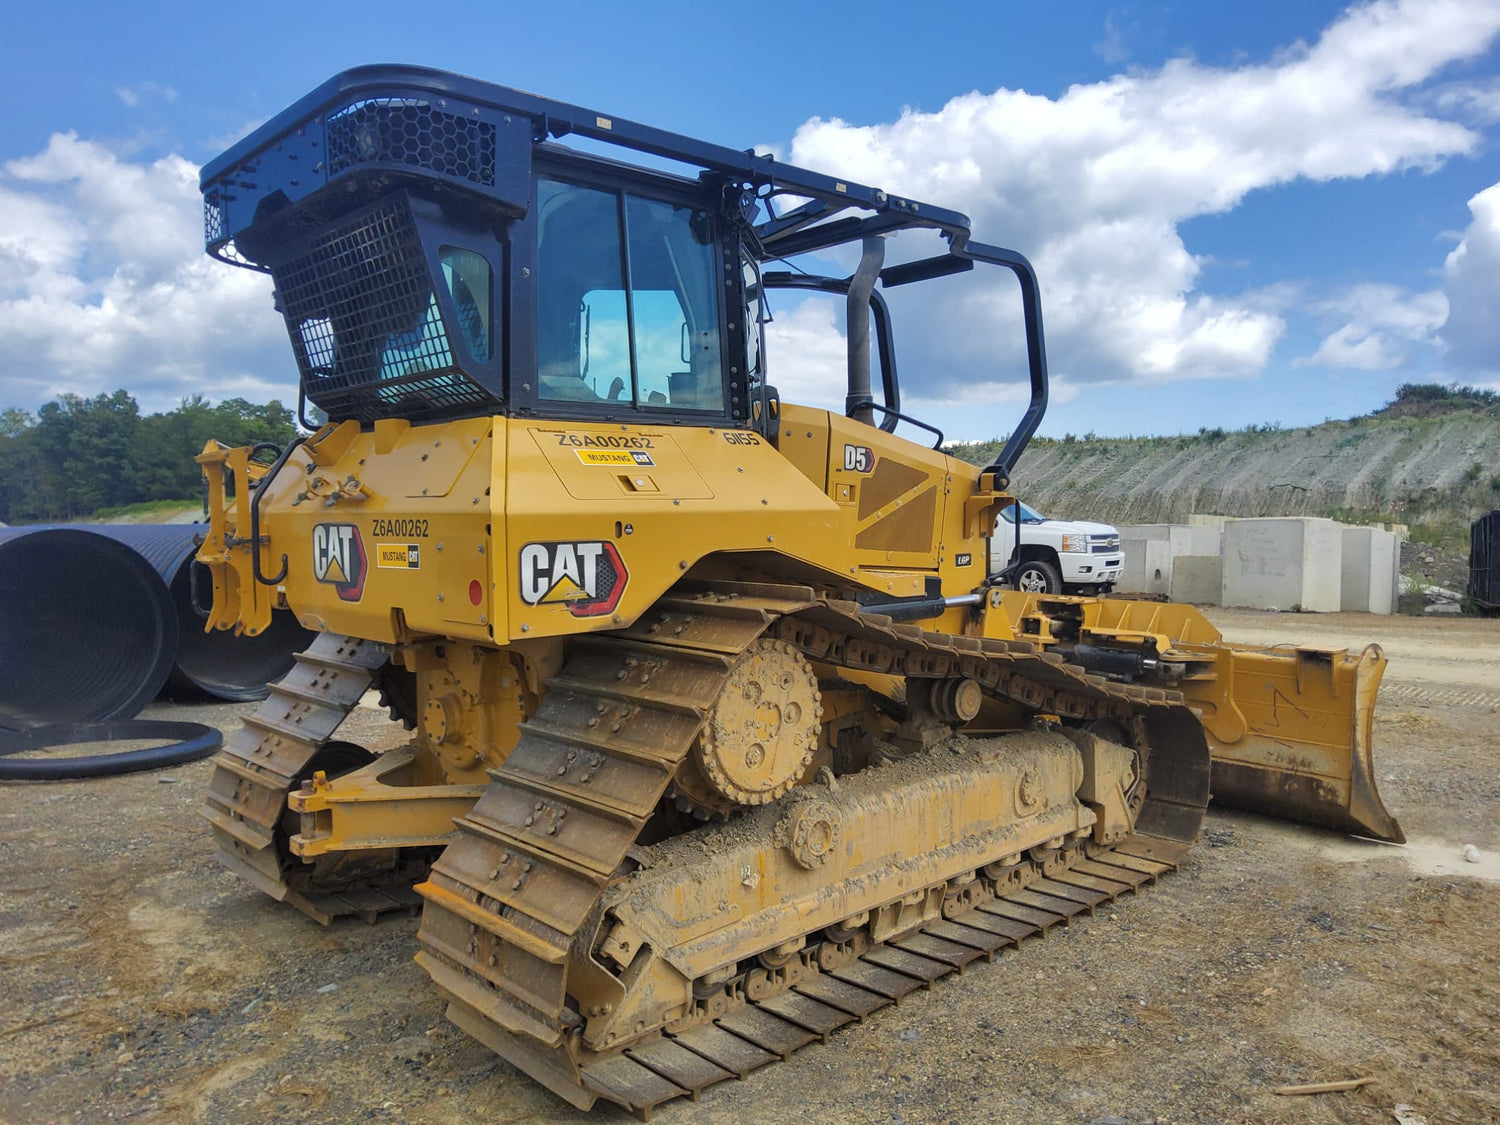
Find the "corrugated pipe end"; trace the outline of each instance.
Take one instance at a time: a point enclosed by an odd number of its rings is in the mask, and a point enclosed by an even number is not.
[[[170,590],[180,628],[178,652],[168,685],[169,692],[205,695],[229,701],[259,700],[267,696],[269,684],[282,678],[294,666],[295,654],[309,647],[317,634],[302,627],[290,611],[274,611],[270,625],[258,636],[237,636],[231,631],[204,632],[205,619],[195,607],[191,582],[196,569],[200,604],[212,600],[212,581],[206,567],[190,558],[184,561],[171,581]]]
[[[177,616],[166,584],[148,561],[128,545],[85,531],[57,527],[34,530],[9,529],[0,543],[0,724],[17,727],[56,723],[102,722],[135,716],[156,696],[166,681],[178,651]]]

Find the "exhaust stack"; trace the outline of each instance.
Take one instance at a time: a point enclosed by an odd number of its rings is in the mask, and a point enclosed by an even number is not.
[[[848,390],[845,415],[867,424],[874,424],[871,375],[870,334],[870,299],[884,262],[885,240],[881,234],[864,237],[861,262],[850,280],[847,297]]]

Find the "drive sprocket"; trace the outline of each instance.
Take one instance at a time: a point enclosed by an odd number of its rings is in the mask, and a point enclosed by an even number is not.
[[[817,676],[809,660],[787,641],[762,638],[738,657],[723,691],[716,700],[691,758],[712,790],[738,805],[761,805],[777,799],[791,790],[809,769],[817,746],[822,710]]]

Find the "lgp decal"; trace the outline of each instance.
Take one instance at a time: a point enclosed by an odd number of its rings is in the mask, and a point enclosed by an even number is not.
[[[527,605],[561,605],[576,617],[593,617],[612,613],[620,600],[628,580],[628,573],[616,546],[607,540],[530,543],[522,548],[519,557],[519,593]]]
[[[844,448],[844,461],[843,468],[848,471],[858,472],[863,474],[872,472],[875,464],[875,455],[869,447],[846,444]]]
[[[973,558],[972,553],[956,553],[954,560],[955,567],[966,567],[972,565]]]
[[[367,557],[359,528],[351,524],[319,523],[313,527],[313,570],[317,581],[333,585],[340,599],[347,601],[359,601],[362,595],[367,569]]]

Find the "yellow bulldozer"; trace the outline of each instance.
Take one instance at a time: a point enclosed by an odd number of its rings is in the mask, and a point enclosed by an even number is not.
[[[1231,646],[1190,606],[1022,593],[1004,588],[1013,545],[994,531],[1018,462],[1047,405],[1047,374],[1036,276],[1021,254],[976,242],[959,212],[504,87],[423,68],[366,67],[339,74],[213,161],[202,173],[207,250],[225,262],[270,273],[299,371],[305,436],[276,451],[205,448],[212,526],[198,558],[213,571],[212,628],[258,634],[283,607],[321,635],[223,749],[203,808],[225,867],[319,920],[421,906],[418,958],[458,1026],[577,1107],[605,1099],[646,1117],[655,1106],[773,1061],[935,979],[1170,872],[1196,838],[1209,797],[1388,840],[1401,835],[1374,787],[1369,737],[1381,652]],[[1031,401],[995,463],[980,469],[943,453],[940,434],[901,411],[887,291],[997,266],[1019,284]],[[764,346],[769,295],[788,288],[824,292],[847,308],[848,396],[843,414],[780,400]],[[371,689],[415,732],[409,745],[377,756],[333,736]],[[887,263],[886,237],[906,230],[934,252]],[[807,272],[817,258],[859,263],[846,277]]]

